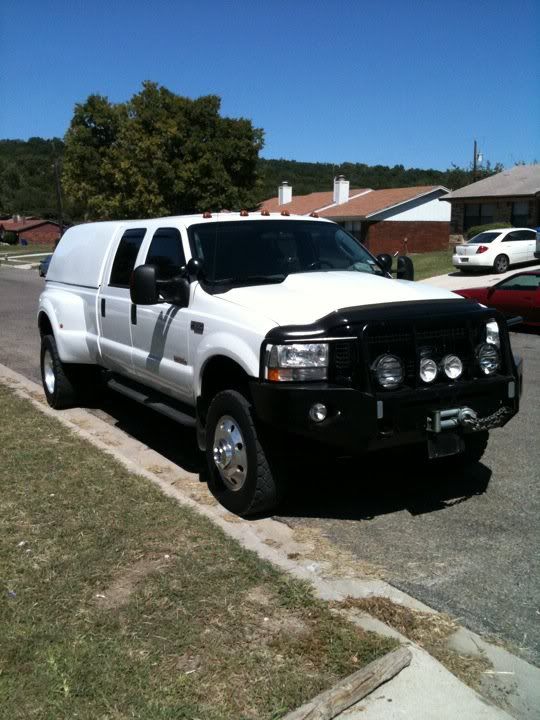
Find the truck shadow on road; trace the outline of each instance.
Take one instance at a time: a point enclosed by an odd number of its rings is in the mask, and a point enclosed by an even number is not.
[[[383,456],[366,457],[361,460],[340,460],[336,462],[319,462],[311,467],[298,468],[298,474],[279,513],[283,517],[303,517],[360,520],[368,520],[383,515],[405,510],[414,516],[447,509],[486,492],[492,475],[491,470],[482,463],[478,463],[463,470],[413,465],[404,461],[402,456],[387,453]]]

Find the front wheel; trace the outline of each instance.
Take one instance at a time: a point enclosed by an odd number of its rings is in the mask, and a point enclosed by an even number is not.
[[[495,258],[494,265],[494,271],[497,273],[504,273],[508,270],[509,266],[509,258],[505,255],[499,255]]]
[[[280,497],[277,481],[272,471],[267,451],[262,444],[253,418],[251,404],[242,394],[234,390],[226,390],[215,396],[210,405],[206,421],[206,457],[209,489],[219,502],[230,511],[245,516],[261,513],[277,507]]]

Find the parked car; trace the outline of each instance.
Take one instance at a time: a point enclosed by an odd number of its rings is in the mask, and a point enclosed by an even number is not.
[[[464,297],[471,298],[489,307],[497,309],[507,317],[522,316],[526,325],[540,326],[540,269],[526,272],[520,272],[506,278],[493,286],[467,289],[454,291]]]
[[[38,272],[40,277],[46,277],[52,256],[52,254],[46,256],[39,264]]]
[[[277,505],[287,476],[284,468],[292,452],[351,454],[419,445],[433,462],[442,463],[451,455],[462,464],[476,463],[485,451],[490,429],[504,425],[518,412],[522,382],[521,361],[512,354],[505,318],[499,313],[439,288],[389,277],[387,266],[338,225],[324,218],[245,212],[80,224],[67,230],[54,253],[39,303],[38,324],[41,337],[41,371],[45,395],[52,408],[66,408],[89,396],[101,375],[108,387],[195,430],[199,447],[206,457],[204,476],[216,498],[228,509],[245,516],[269,510]]]
[[[465,244],[456,246],[456,251],[452,259],[453,265],[464,273],[479,269],[492,269],[499,274],[507,271],[511,265],[535,261],[536,239],[536,232],[528,228],[508,228],[485,231],[475,236]]]

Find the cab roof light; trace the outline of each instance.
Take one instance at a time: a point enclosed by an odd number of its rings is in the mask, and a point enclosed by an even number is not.
[[[317,218],[319,217],[319,214],[316,212],[314,211],[310,213],[310,217]]]
[[[281,213],[282,216],[290,216],[290,212],[287,210],[282,210]]]
[[[270,212],[267,210],[265,209],[261,211],[261,215],[266,217],[270,216]]]
[[[212,215],[210,211],[205,211],[202,216],[204,219],[208,219],[212,218]]]
[[[240,216],[243,217],[248,217],[249,215],[248,211],[244,209],[240,211]]]

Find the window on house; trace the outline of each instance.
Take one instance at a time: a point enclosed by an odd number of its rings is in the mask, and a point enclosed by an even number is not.
[[[529,203],[526,201],[521,201],[517,202],[513,202],[512,207],[511,222],[515,227],[526,226],[528,225],[529,217]]]
[[[125,231],[119,244],[113,264],[110,277],[109,285],[120,287],[129,287],[129,282],[142,241],[146,233],[146,229],[141,228],[139,229],[130,229]]]

